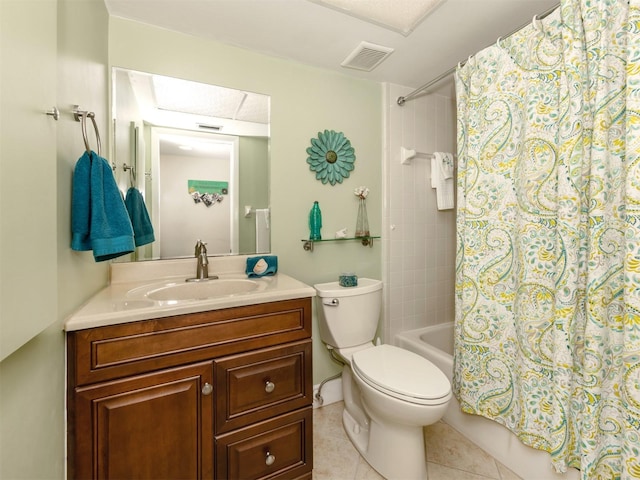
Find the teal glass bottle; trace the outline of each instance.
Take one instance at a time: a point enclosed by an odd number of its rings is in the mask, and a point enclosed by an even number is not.
[[[321,240],[322,216],[318,201],[315,201],[311,210],[309,214],[309,218],[310,240]]]

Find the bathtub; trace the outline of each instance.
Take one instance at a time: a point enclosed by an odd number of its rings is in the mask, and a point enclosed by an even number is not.
[[[460,411],[459,402],[453,397],[443,419],[443,420],[525,480],[551,480],[555,479],[570,480],[579,479],[579,472],[573,468],[564,474],[557,474],[551,465],[549,454],[526,446],[520,442],[516,436],[500,424],[480,416],[466,414]],[[451,382],[453,374],[453,322],[400,333],[395,336],[395,345],[419,354],[429,360],[444,372]]]

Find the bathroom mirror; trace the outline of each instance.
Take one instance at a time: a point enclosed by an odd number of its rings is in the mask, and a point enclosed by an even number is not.
[[[270,253],[269,190],[269,120],[270,98],[266,95],[115,67],[112,72],[112,112],[113,144],[111,161],[115,166],[116,179],[123,194],[130,188],[138,188],[142,194],[154,229],[155,242],[137,248],[133,255],[121,257],[121,261],[130,261],[192,257],[197,239],[207,243],[208,255],[227,255]]]

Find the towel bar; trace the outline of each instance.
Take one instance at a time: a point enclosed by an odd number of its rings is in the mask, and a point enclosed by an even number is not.
[[[125,162],[122,167],[125,172],[129,171],[130,181],[130,186],[134,187],[135,185],[136,187],[136,170],[134,166],[128,165]]]
[[[85,146],[87,152],[91,152],[91,149],[88,138],[86,124],[86,119],[89,118],[91,119],[94,129],[96,138],[97,146],[97,154],[101,156],[101,141],[97,124],[95,118],[95,112],[83,111],[79,109],[79,105],[75,105],[72,112],[76,121],[81,122],[82,133]]]
[[[429,159],[433,158],[435,156],[431,153],[418,152],[412,149],[408,149],[404,147],[400,147],[400,156],[401,164],[406,165],[410,164],[410,161],[417,156],[420,156]]]

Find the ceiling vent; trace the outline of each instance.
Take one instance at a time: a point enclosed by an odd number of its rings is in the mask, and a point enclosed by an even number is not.
[[[198,128],[207,130],[218,131],[222,130],[223,127],[219,125],[214,125],[201,123],[197,123]]]
[[[340,65],[344,67],[366,71],[371,71],[376,67],[392,53],[394,49],[366,42],[361,42],[358,46]]]

